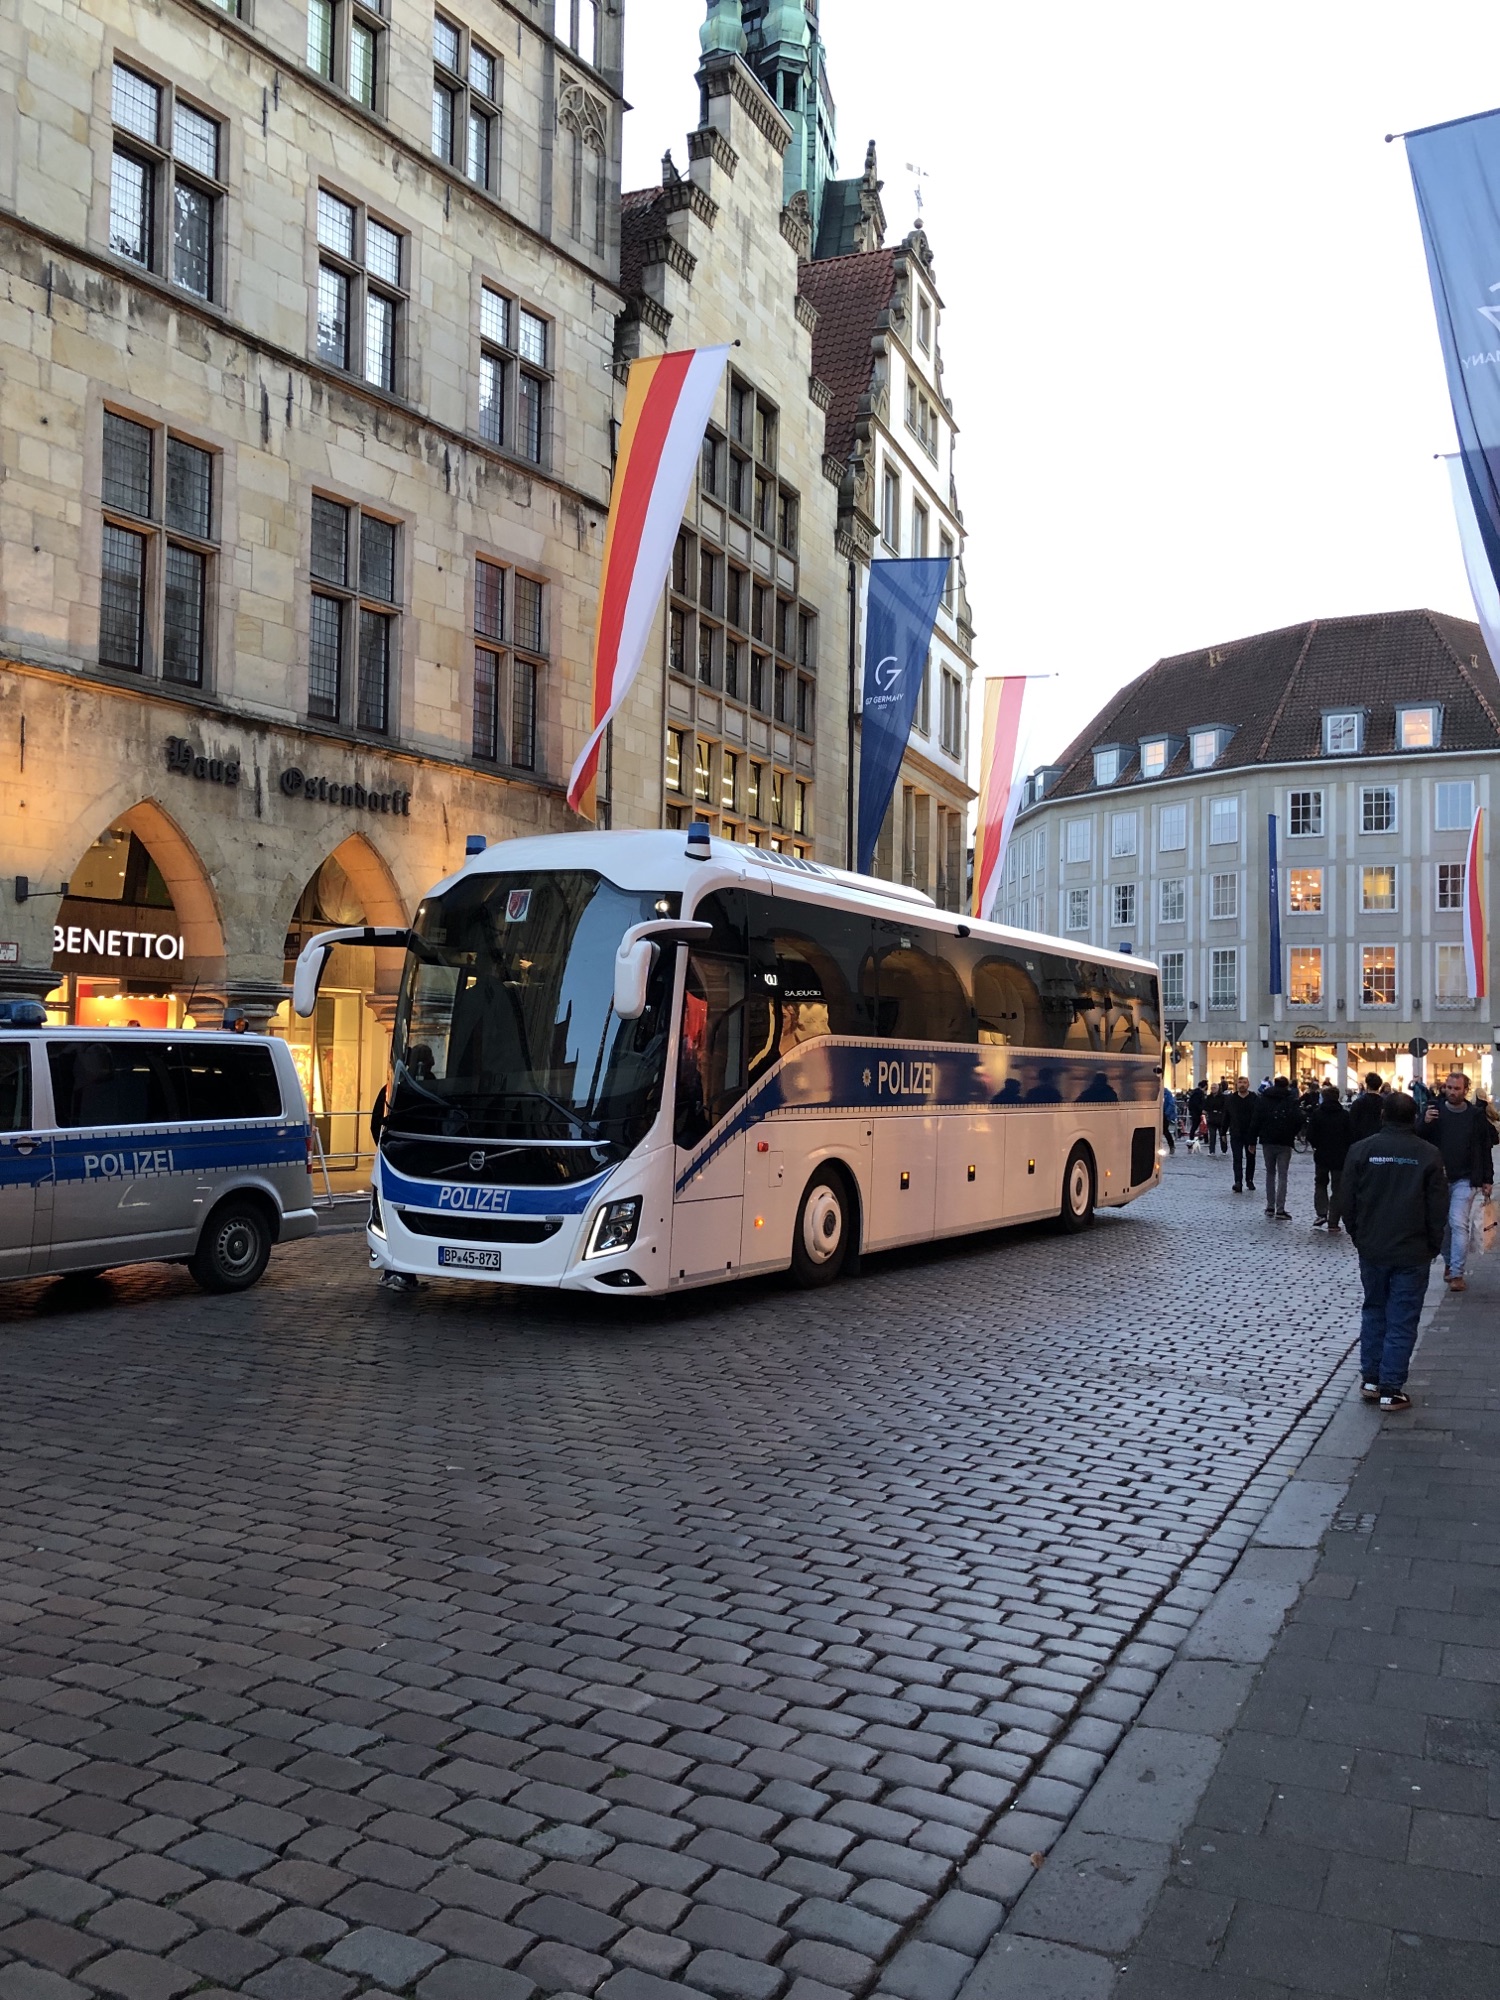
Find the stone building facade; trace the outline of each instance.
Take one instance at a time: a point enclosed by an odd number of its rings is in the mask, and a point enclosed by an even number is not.
[[[239,1004],[258,1025],[276,1017],[298,931],[327,916],[405,922],[423,891],[462,859],[466,835],[498,836],[567,824],[561,786],[583,730],[615,411],[621,0],[188,0],[40,3],[10,12],[0,51],[0,462],[0,850],[0,991],[52,995],[59,1018],[177,1022]],[[329,983],[346,1003],[309,1029],[284,1020],[342,1153],[378,1080],[393,969],[344,954]],[[161,933],[167,947],[122,944]]]
[[[1475,806],[1486,808],[1486,870],[1492,884],[1497,850],[1492,808],[1500,801],[1500,687],[1476,624],[1427,610],[1316,621],[1159,662],[1110,701],[1055,762],[1030,776],[1007,854],[999,910],[1001,921],[1077,942],[1138,951],[1160,965],[1165,1013],[1181,1051],[1176,1080],[1283,1074],[1340,1081],[1371,1069],[1410,1079],[1412,1040],[1427,1041],[1429,1072],[1455,1063],[1490,1088],[1497,1028],[1494,1000],[1470,997],[1463,956],[1465,862]],[[1272,992],[1269,815],[1277,819],[1281,991]]]

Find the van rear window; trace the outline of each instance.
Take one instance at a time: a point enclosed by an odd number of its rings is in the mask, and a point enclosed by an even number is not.
[[[55,1042],[47,1044],[57,1122],[63,1128],[113,1127],[180,1122],[220,1122],[281,1116],[281,1096],[271,1051],[265,1047],[199,1042],[189,1039],[164,1043]]]

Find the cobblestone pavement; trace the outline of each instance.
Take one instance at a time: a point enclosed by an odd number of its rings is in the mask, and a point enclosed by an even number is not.
[[[1162,1191],[1076,1240],[1031,1231],[870,1261],[862,1278],[818,1294],[762,1283],[654,1305],[571,1303],[451,1285],[404,1297],[374,1292],[357,1234],[289,1247],[247,1299],[205,1300],[179,1271],[152,1269],[93,1287],[13,1286],[0,1307],[0,2000],[171,2000],[194,1989],[303,2000],[415,1990],[422,2000],[514,2000],[569,1992],[616,2000],[824,2000],[864,1992],[949,2000],[1206,1600],[1225,1519],[1271,1489],[1267,1467],[1349,1346],[1353,1251],[1231,1196],[1222,1162],[1178,1157]]]

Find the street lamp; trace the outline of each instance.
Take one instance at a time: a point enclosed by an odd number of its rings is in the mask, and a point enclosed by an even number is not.
[[[1258,1028],[1259,1041],[1263,1050],[1269,1049],[1271,1036],[1270,1025],[1261,1022]]]

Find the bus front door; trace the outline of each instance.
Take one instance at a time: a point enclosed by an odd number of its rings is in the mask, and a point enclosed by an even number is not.
[[[694,951],[687,964],[680,1029],[674,1122],[675,1162],[670,1272],[673,1283],[688,1284],[731,1275],[740,1268],[745,1183],[746,1135],[733,1129],[733,1113],[745,1091],[747,1075],[747,969],[743,958]]]

